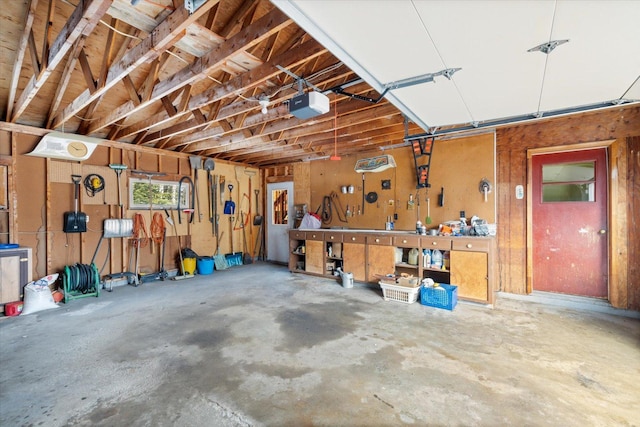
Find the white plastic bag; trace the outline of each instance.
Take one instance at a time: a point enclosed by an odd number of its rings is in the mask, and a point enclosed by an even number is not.
[[[317,214],[311,213],[306,213],[303,217],[299,229],[317,229],[321,228],[321,222],[320,218]]]
[[[37,281],[28,283],[24,289],[24,307],[21,313],[23,315],[34,313],[40,311],[58,307],[53,298],[49,285],[55,282],[58,278],[58,274],[54,274],[42,278]]]

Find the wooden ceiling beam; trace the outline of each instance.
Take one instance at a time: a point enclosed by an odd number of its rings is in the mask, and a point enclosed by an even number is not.
[[[164,93],[170,90],[174,90],[187,84],[191,84],[203,78],[206,78],[209,74],[222,66],[227,59],[235,53],[239,51],[245,50],[267,38],[271,35],[281,30],[293,22],[278,9],[274,8],[273,10],[249,26],[234,35],[204,56],[195,60],[192,65],[181,70],[172,76],[164,80],[157,85],[154,90],[154,98],[160,96]]]
[[[236,34],[204,56],[195,60],[193,64],[182,69],[172,76],[155,84],[150,100],[128,110],[119,109],[117,114],[113,113],[100,122],[96,122],[90,129],[90,133],[95,132],[126,115],[132,114],[147,106],[151,102],[158,100],[169,93],[207,77],[211,73],[222,66],[227,58],[235,53],[258,43],[273,33],[280,30],[293,22],[275,7],[271,12]]]
[[[86,85],[91,93],[95,92],[97,88],[96,85],[96,81],[94,78],[90,68],[89,62],[83,48],[79,54],[79,61],[81,68],[82,74],[84,78]]]
[[[320,132],[325,132],[333,129],[333,115],[326,114],[310,120],[291,118],[272,123],[265,128],[265,134],[262,135],[274,133],[284,130],[289,131],[284,133],[284,139],[309,135]],[[207,155],[211,155],[223,152],[235,145],[233,149],[247,148],[254,144],[257,137],[239,140],[233,135],[230,137],[221,138],[213,143],[210,141],[205,141],[196,143],[189,149],[200,150],[206,150]],[[389,104],[378,105],[374,107],[369,105],[365,111],[359,111],[362,106],[355,103],[350,103],[345,106],[339,106],[343,112],[349,109],[359,112],[350,115],[348,120],[355,122],[369,118],[376,115],[397,114],[397,109]],[[308,123],[308,126],[301,126],[302,123]],[[372,109],[379,112],[368,111]]]
[[[23,65],[25,53],[29,45],[29,41],[33,38],[32,28],[38,3],[39,0],[29,0],[26,13],[23,31],[17,50],[12,73],[7,104],[7,108],[6,119],[9,120],[13,113],[13,108],[21,70]]]
[[[403,131],[403,125],[401,117],[392,117],[363,123],[345,128],[346,134],[342,134],[343,128],[339,131],[341,135],[337,139],[338,145],[347,145],[356,144],[360,141],[369,139],[373,136],[392,134]],[[303,146],[318,147],[322,147],[326,145],[333,145],[335,140],[333,132],[329,131],[322,134],[318,133],[311,135],[298,137],[296,142]],[[270,149],[271,147],[264,145],[257,144],[244,149],[233,150],[239,155],[248,156]],[[280,137],[271,138],[271,141],[279,144],[287,139]],[[349,134],[351,128],[363,129],[362,133]]]
[[[93,93],[86,90],[69,104],[55,119],[53,126],[58,127],[67,121],[95,99],[110,89],[125,76],[144,63],[154,60],[166,49],[176,42],[176,37],[181,36],[189,25],[194,22],[216,4],[218,0],[208,0],[191,15],[183,6],[174,11],[147,36],[125,54],[121,59],[110,67],[107,76],[105,83],[101,88]],[[102,0],[111,3],[112,0]]]
[[[72,75],[80,53],[84,47],[86,39],[84,36],[78,39],[75,46],[69,56],[61,77],[56,87],[56,91],[48,113],[45,126],[50,129],[54,117],[59,107],[65,92],[71,80]]]
[[[33,31],[30,31],[28,42],[29,46],[30,58],[34,76],[35,75],[39,75],[41,71],[41,64],[39,56],[38,58],[38,53],[35,41],[35,37]]]
[[[234,95],[239,91],[257,87],[269,79],[283,72],[275,66],[284,64],[291,66],[298,64],[325,53],[327,50],[315,41],[311,41],[294,49],[289,50],[282,54],[272,59],[272,60],[234,78],[225,84],[220,86],[210,88],[197,95],[193,96],[189,104],[189,108],[200,108],[218,100]]]
[[[113,45],[116,33],[117,26],[119,21],[115,18],[112,18],[110,23],[109,30],[105,44],[104,48],[102,61],[100,70],[97,81],[99,86],[103,86],[106,82],[108,70],[111,65],[112,57],[112,53]]]
[[[256,7],[259,1],[253,0],[244,0],[240,5],[233,15],[227,22],[223,28],[217,33],[224,38],[228,38],[235,27],[243,23],[246,17],[252,14]]]
[[[92,31],[109,8],[113,0],[85,0],[80,2],[71,15],[51,46],[46,57],[46,65],[43,64],[44,68],[39,75],[33,75],[31,79],[26,86],[16,103],[11,121],[14,122],[21,116],[51,75],[57,66],[68,52],[73,46],[78,38],[82,35],[88,36]]]
[[[239,90],[253,88],[264,83],[266,81],[282,72],[275,66],[279,64],[294,64],[325,53],[326,49],[316,42],[312,40],[294,49],[292,49],[278,56],[268,63],[265,63],[246,73],[240,75],[220,86],[213,87],[191,97],[188,108],[190,110],[201,108],[225,98],[235,95]],[[181,124],[175,125],[175,129],[170,128],[159,131],[155,134],[151,132],[145,139],[146,142],[151,142],[156,134],[161,134],[165,137],[173,134],[182,133],[189,130],[188,125]],[[191,121],[192,129],[194,130],[202,126],[199,122]],[[159,125],[162,119],[160,116],[153,119]],[[152,120],[143,120],[148,124]],[[139,128],[136,123],[132,128]],[[216,117],[220,114],[216,112]]]

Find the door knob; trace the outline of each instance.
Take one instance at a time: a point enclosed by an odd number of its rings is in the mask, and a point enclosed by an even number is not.
[[[599,234],[603,235],[606,234],[606,230],[605,229],[601,229],[600,231],[599,229]]]

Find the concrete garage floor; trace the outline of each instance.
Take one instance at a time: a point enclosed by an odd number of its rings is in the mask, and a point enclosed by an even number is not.
[[[0,320],[0,426],[383,426],[394,425],[477,426],[523,425],[588,426],[640,426],[640,320],[500,298],[494,309],[462,302],[453,312],[383,300],[379,289],[358,284],[347,290],[334,281],[289,273],[285,267],[259,263],[182,281],[169,281],[119,287],[98,297],[73,301],[57,309]]]

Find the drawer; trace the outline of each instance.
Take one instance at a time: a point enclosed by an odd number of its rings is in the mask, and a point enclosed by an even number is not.
[[[451,238],[432,236],[423,237],[421,243],[422,248],[430,249],[451,250],[452,245]]]
[[[456,238],[452,239],[452,246],[453,250],[465,251],[482,252],[489,252],[491,242],[489,239],[477,238]]]
[[[328,232],[324,232],[324,239],[328,242],[343,242],[343,233]]]
[[[349,234],[344,234],[343,238],[343,242],[348,243],[357,243],[364,244],[366,241],[366,237],[364,234],[358,233],[347,233]]]
[[[405,236],[393,236],[393,245],[397,247],[407,247],[416,248],[420,247],[420,237],[416,235],[414,236],[409,235]]]
[[[324,232],[320,231],[310,231],[306,232],[306,240],[317,240],[321,241],[324,240]]]
[[[290,239],[305,240],[306,240],[306,231],[292,230],[290,232]]]
[[[392,237],[390,236],[374,235],[370,235],[366,236],[366,243],[370,245],[392,246]]]

